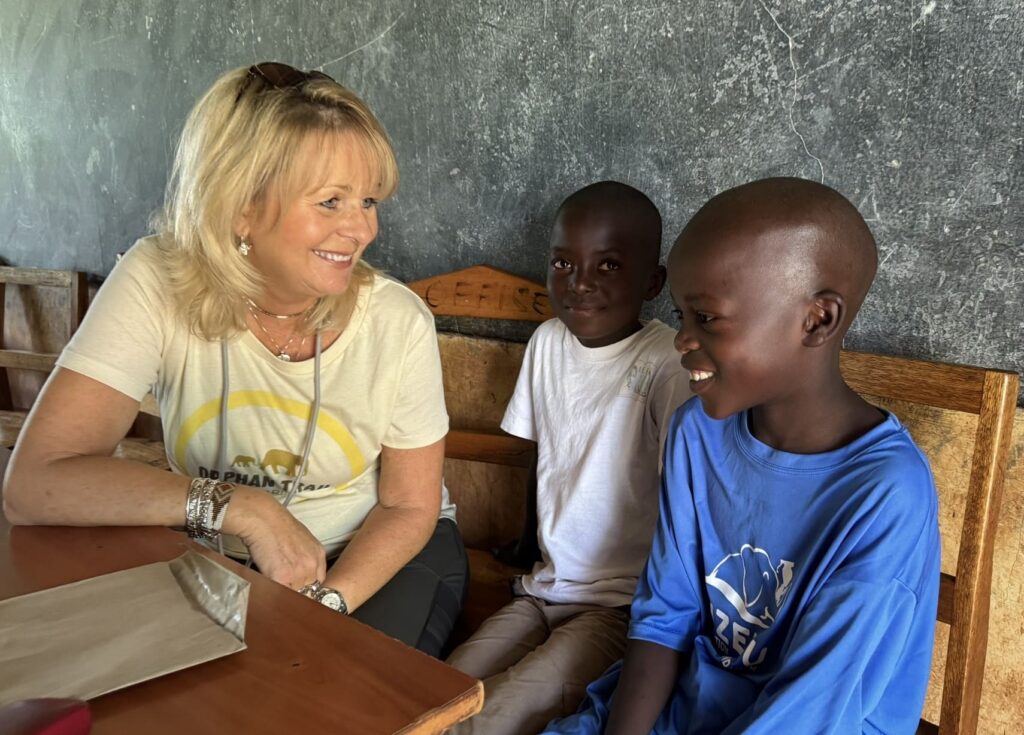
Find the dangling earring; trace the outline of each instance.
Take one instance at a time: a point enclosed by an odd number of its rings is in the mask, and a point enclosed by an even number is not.
[[[238,246],[238,250],[240,254],[244,257],[248,255],[252,249],[252,247],[245,238],[242,238]]]

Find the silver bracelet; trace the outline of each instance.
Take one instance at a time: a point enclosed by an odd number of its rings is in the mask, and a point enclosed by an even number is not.
[[[187,535],[191,538],[197,538],[202,536],[200,529],[200,517],[199,513],[200,505],[200,496],[203,483],[203,478],[194,478],[190,484],[186,500],[185,513],[185,528]]]
[[[230,500],[235,488],[230,483],[222,482],[209,478],[193,478],[190,484],[186,501],[185,516],[185,528],[189,537],[211,540],[216,539],[222,527]]]

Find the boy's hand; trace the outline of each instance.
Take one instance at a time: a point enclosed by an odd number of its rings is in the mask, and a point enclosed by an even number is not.
[[[541,560],[538,539],[538,527],[536,505],[537,488],[536,483],[537,460],[535,452],[528,474],[528,483],[526,495],[526,505],[520,538],[491,549],[491,553],[496,559],[504,564],[527,570],[531,569],[534,563]]]
[[[504,545],[492,548],[492,555],[501,563],[523,569],[530,569],[536,561],[541,560],[535,539],[532,544],[524,542],[520,539],[511,541]]]
[[[606,735],[620,735],[651,732],[674,690],[681,664],[682,657],[679,651],[637,638],[628,641],[620,677],[610,704],[610,713],[605,731]]]

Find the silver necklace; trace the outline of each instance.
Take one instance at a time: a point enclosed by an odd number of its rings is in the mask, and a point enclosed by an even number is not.
[[[297,331],[293,332],[291,336],[282,347],[261,322],[257,310],[259,308],[255,303],[247,299],[250,312],[255,323],[271,343],[272,351],[276,353],[276,357],[285,362],[290,362],[292,358],[289,353],[289,349],[292,343],[299,336]],[[289,315],[282,317],[278,315],[269,314],[277,318],[291,318],[291,316],[301,316],[302,313],[295,315]],[[299,348],[305,339],[304,336],[299,343]]]

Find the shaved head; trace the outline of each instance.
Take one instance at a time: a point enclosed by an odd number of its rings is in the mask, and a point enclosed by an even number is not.
[[[563,201],[556,215],[556,225],[570,219],[583,218],[594,221],[602,221],[615,230],[629,237],[632,246],[636,248],[640,260],[651,267],[656,267],[660,259],[660,248],[662,232],[662,220],[657,208],[649,198],[637,189],[624,183],[609,180],[591,184],[575,192]]]
[[[838,192],[820,183],[796,178],[768,178],[736,187],[711,198],[692,218],[677,240],[669,263],[678,250],[697,248],[722,248],[737,251],[738,260],[774,278],[764,283],[766,287],[813,293],[834,292],[843,296],[846,306],[841,332],[845,332],[863,302],[877,269],[877,250],[873,236],[856,208]]]
[[[844,446],[883,420],[885,415],[845,384],[841,368],[842,340],[869,289],[878,263],[873,237],[855,207],[835,190],[821,184],[793,178],[771,178],[739,186],[714,197],[695,214],[676,241],[668,260],[668,279],[679,325],[675,344],[707,416],[719,419],[750,409],[749,429],[758,440],[779,450],[810,455]]]

